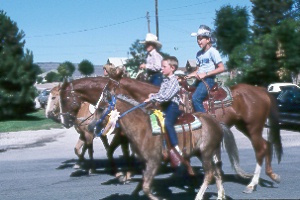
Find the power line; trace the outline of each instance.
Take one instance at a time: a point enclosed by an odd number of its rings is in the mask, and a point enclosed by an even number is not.
[[[64,32],[60,33],[49,34],[41,35],[29,36],[25,38],[32,38],[43,37],[58,36],[72,34],[85,32],[90,31],[106,28],[118,25],[123,24],[134,21],[145,18],[144,15],[143,17],[139,17],[134,19],[129,20],[116,23],[102,26],[89,29],[83,29],[75,31]]]

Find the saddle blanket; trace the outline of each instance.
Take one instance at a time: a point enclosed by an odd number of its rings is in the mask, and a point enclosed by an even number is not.
[[[161,127],[158,124],[157,117],[152,117],[155,115],[151,115],[153,116],[150,116],[151,120],[152,134],[155,135],[161,135],[162,133]],[[193,115],[193,116],[195,120],[190,125],[192,130],[195,130],[200,128],[202,124],[201,125],[201,121],[198,118]],[[188,124],[185,124],[181,125],[176,125],[174,126],[176,133],[183,133],[183,131],[182,126],[183,126],[185,131],[189,131],[189,126]],[[156,120],[156,124],[155,121],[152,120]]]

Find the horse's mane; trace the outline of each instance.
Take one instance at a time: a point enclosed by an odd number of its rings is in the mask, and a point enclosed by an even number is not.
[[[142,103],[140,103],[133,99],[123,94],[120,94],[116,95],[116,98],[129,104],[133,106],[137,106]],[[141,107],[140,108],[141,110],[146,113],[147,112],[145,108]]]

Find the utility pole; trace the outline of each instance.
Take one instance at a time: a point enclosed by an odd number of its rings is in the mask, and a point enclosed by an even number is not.
[[[150,33],[151,32],[150,27],[150,18],[149,13],[148,11],[146,15],[148,26],[148,33]]]
[[[156,20],[156,35],[158,39],[159,37],[159,31],[158,16],[158,0],[155,0],[155,6]]]

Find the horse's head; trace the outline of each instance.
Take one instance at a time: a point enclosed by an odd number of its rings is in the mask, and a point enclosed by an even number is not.
[[[47,103],[47,108],[46,106],[45,113],[46,117],[51,119],[55,121],[56,122],[61,122],[60,116],[59,97],[59,91],[60,85],[53,87],[50,92]]]
[[[77,96],[76,92],[73,87],[73,83],[71,82],[64,81],[61,86],[60,91],[59,89],[60,107],[61,123],[67,128],[69,128],[73,126],[75,122],[77,113],[80,108],[82,101],[78,95]]]

